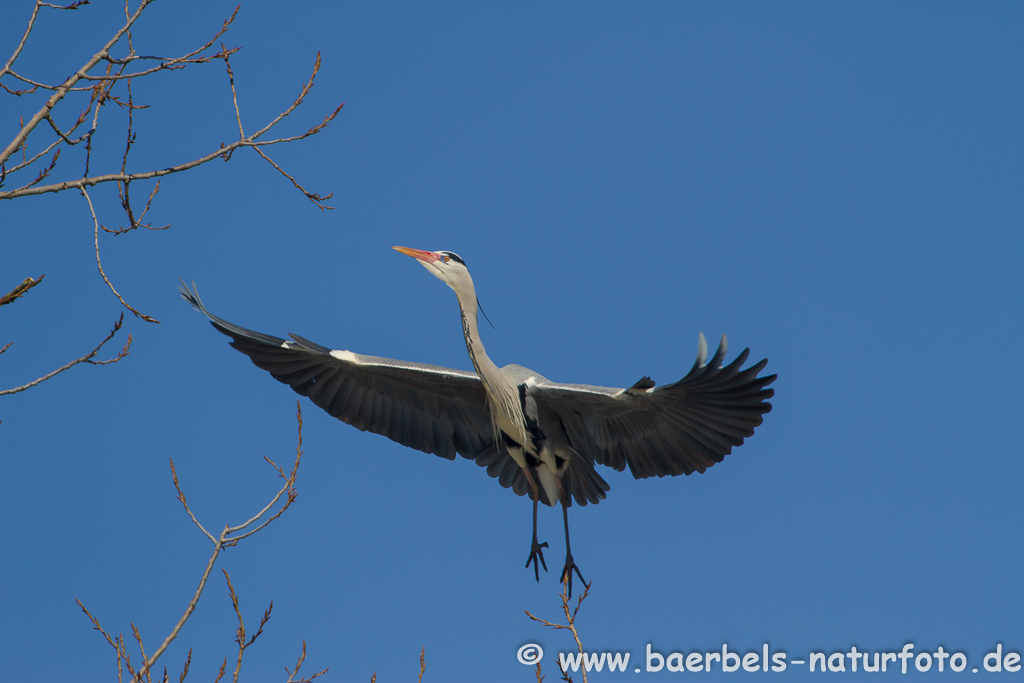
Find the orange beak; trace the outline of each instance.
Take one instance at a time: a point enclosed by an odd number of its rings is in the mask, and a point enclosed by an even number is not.
[[[418,259],[427,263],[431,263],[437,261],[441,256],[436,252],[421,250],[398,246],[394,246],[393,249],[408,256]]]

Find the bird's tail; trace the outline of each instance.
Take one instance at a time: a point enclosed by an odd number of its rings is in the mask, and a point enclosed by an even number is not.
[[[580,506],[584,506],[590,503],[597,504],[606,497],[606,492],[610,490],[610,486],[598,473],[591,462],[573,450],[561,481],[563,492],[562,502],[567,507],[571,505],[573,497]]]

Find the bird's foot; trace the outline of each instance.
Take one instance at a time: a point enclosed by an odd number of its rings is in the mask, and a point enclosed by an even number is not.
[[[572,577],[574,571],[586,588],[590,587],[589,586],[582,575],[571,554],[567,554],[565,564],[561,575],[560,582],[566,584],[568,598],[572,598]]]
[[[527,569],[533,562],[535,570],[535,576],[538,583],[539,583],[539,566],[542,565],[546,573],[548,571],[544,558],[542,549],[548,547],[548,542],[538,543],[535,537],[532,542],[531,553],[525,566]]]

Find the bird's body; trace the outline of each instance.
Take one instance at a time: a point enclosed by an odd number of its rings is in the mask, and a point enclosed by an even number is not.
[[[519,495],[529,494],[534,504],[534,532],[529,563],[545,562],[536,535],[536,505],[562,503],[568,553],[562,578],[570,584],[573,570],[579,575],[569,548],[567,509],[574,499],[580,505],[602,501],[610,487],[595,470],[595,463],[630,470],[635,478],[689,474],[714,465],[753,432],[771,406],[773,376],[757,377],[767,360],[741,370],[749,350],[724,367],[726,349],[725,337],[709,363],[705,338],[700,334],[697,361],[682,381],[658,387],[646,376],[628,389],[557,383],[517,364],[498,368],[486,354],[477,325],[478,304],[473,284],[463,260],[453,253],[394,248],[415,258],[456,292],[466,344],[475,373],[330,349],[292,334],[290,341],[244,329],[208,313],[195,291],[182,287],[182,296],[208,317],[216,329],[232,338],[231,346],[248,355],[253,362],[337,418],[363,430],[378,433],[406,446],[453,460],[457,453],[486,467],[488,474]]]
[[[539,375],[521,366],[509,366],[499,369],[487,355],[479,333],[478,320],[478,303],[472,281],[469,277],[463,295],[458,296],[463,330],[470,359],[484,386],[488,407],[492,420],[496,442],[503,443],[510,457],[526,474],[529,483],[534,473],[540,490],[534,492],[535,500],[543,492],[542,501],[552,506],[563,497],[560,482],[569,460],[568,454],[558,455],[544,437],[544,431],[539,424],[535,402],[529,392],[536,385]],[[419,257],[415,250],[411,250],[414,256]]]

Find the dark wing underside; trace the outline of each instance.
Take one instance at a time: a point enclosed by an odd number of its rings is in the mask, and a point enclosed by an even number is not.
[[[534,395],[542,411],[557,415],[573,447],[595,461],[621,471],[627,466],[635,478],[670,476],[700,472],[722,460],[762,423],[763,415],[771,410],[769,400],[775,392],[768,387],[777,375],[757,377],[768,361],[763,360],[745,369],[740,369],[750,353],[746,348],[730,365],[722,366],[728,344],[724,336],[714,357],[706,363],[706,341],[701,334],[697,360],[689,373],[678,382],[655,388],[650,378],[644,378],[627,390],[541,381],[535,389]]]
[[[383,435],[405,446],[450,459],[457,453],[474,460],[484,454],[493,456],[494,438],[483,386],[476,374],[447,368],[332,350],[295,335],[286,340],[245,329],[212,315],[204,306],[195,290],[190,290],[182,284],[181,295],[207,317],[215,328],[232,339],[231,346],[248,356],[252,362],[333,416],[361,430]],[[508,459],[502,448],[501,456]]]
[[[581,504],[603,500],[607,485],[592,468],[592,461],[622,471],[627,465],[635,478],[688,474],[713,466],[754,431],[771,407],[772,389],[766,388],[777,376],[757,377],[768,361],[764,360],[742,371],[749,349],[727,366],[721,366],[726,350],[725,336],[712,360],[706,363],[706,342],[701,334],[697,360],[690,372],[677,383],[658,387],[646,376],[627,390],[550,382],[543,378],[531,389],[544,423],[557,418],[571,446],[580,456],[563,480],[563,487]],[[210,314],[196,292],[183,285],[180,294],[255,364],[333,416],[361,430],[383,435],[405,446],[453,460],[457,454],[477,462],[504,486],[523,496],[530,492],[524,475],[502,446],[496,444],[483,385],[475,373],[330,349],[293,334],[289,341],[243,328]],[[523,368],[524,376],[536,374]]]

